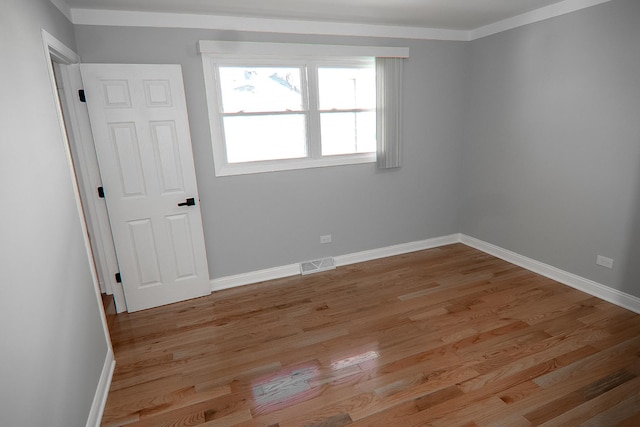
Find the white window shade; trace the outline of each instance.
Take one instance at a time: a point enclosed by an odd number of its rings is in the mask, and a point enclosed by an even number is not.
[[[377,163],[379,168],[396,168],[401,166],[401,154],[402,122],[401,118],[403,62],[402,58],[378,58],[376,60],[376,79],[377,103],[376,107],[377,119]]]

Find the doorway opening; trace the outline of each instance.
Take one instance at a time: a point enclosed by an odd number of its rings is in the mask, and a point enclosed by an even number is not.
[[[118,269],[106,208],[94,193],[100,185],[100,179],[87,112],[78,107],[79,100],[73,87],[82,87],[78,55],[43,30],[43,37],[46,53],[49,57],[49,70],[62,136],[65,142],[65,148],[72,178],[76,200],[83,227],[88,258],[92,268],[97,295],[106,312],[113,313],[127,311],[123,292],[115,280],[115,273]]]

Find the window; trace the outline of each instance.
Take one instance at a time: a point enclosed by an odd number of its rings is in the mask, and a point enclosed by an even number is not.
[[[378,149],[376,135],[379,112],[376,103],[376,56],[362,55],[362,51],[355,55],[316,52],[318,45],[301,45],[261,43],[199,42],[202,55],[216,172],[217,176],[371,162],[375,162]],[[333,51],[336,47],[319,45]],[[249,52],[237,52],[248,46]]]
[[[307,158],[306,127],[308,112],[302,90],[304,68],[291,66],[221,65],[216,67],[219,92],[219,116],[227,163],[232,164],[287,159]]]
[[[356,65],[339,67],[337,66],[317,67],[319,103],[321,151],[323,156],[362,153],[372,153],[376,151],[376,117],[375,113],[376,99],[375,69],[373,61]]]

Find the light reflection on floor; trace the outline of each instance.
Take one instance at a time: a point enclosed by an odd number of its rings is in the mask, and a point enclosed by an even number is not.
[[[268,413],[318,396],[322,391],[322,385],[354,374],[360,371],[357,365],[372,361],[380,357],[378,351],[367,351],[362,353],[331,362],[329,369],[322,369],[320,363],[316,360],[303,365],[282,370],[256,382],[252,386],[253,396],[255,401],[257,413]],[[346,367],[351,369],[346,369],[354,372],[345,372]]]
[[[376,351],[368,351],[364,353],[342,359],[331,363],[331,369],[335,371],[351,366],[356,365],[373,360],[379,358],[379,353]]]
[[[258,383],[253,386],[253,393],[255,401],[258,405],[271,404],[277,402],[281,402],[306,391],[310,390],[309,380],[319,377],[319,370],[317,366],[307,367],[281,372],[265,381]]]

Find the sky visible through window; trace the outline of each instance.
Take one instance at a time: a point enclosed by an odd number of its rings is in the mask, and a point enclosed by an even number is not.
[[[283,159],[307,158],[307,114],[302,89],[302,67],[267,67],[221,66],[219,70],[226,152],[228,163],[236,163]],[[374,152],[376,144],[375,83],[375,71],[371,68],[339,67],[320,67],[318,71],[321,152],[323,156],[333,155]]]

